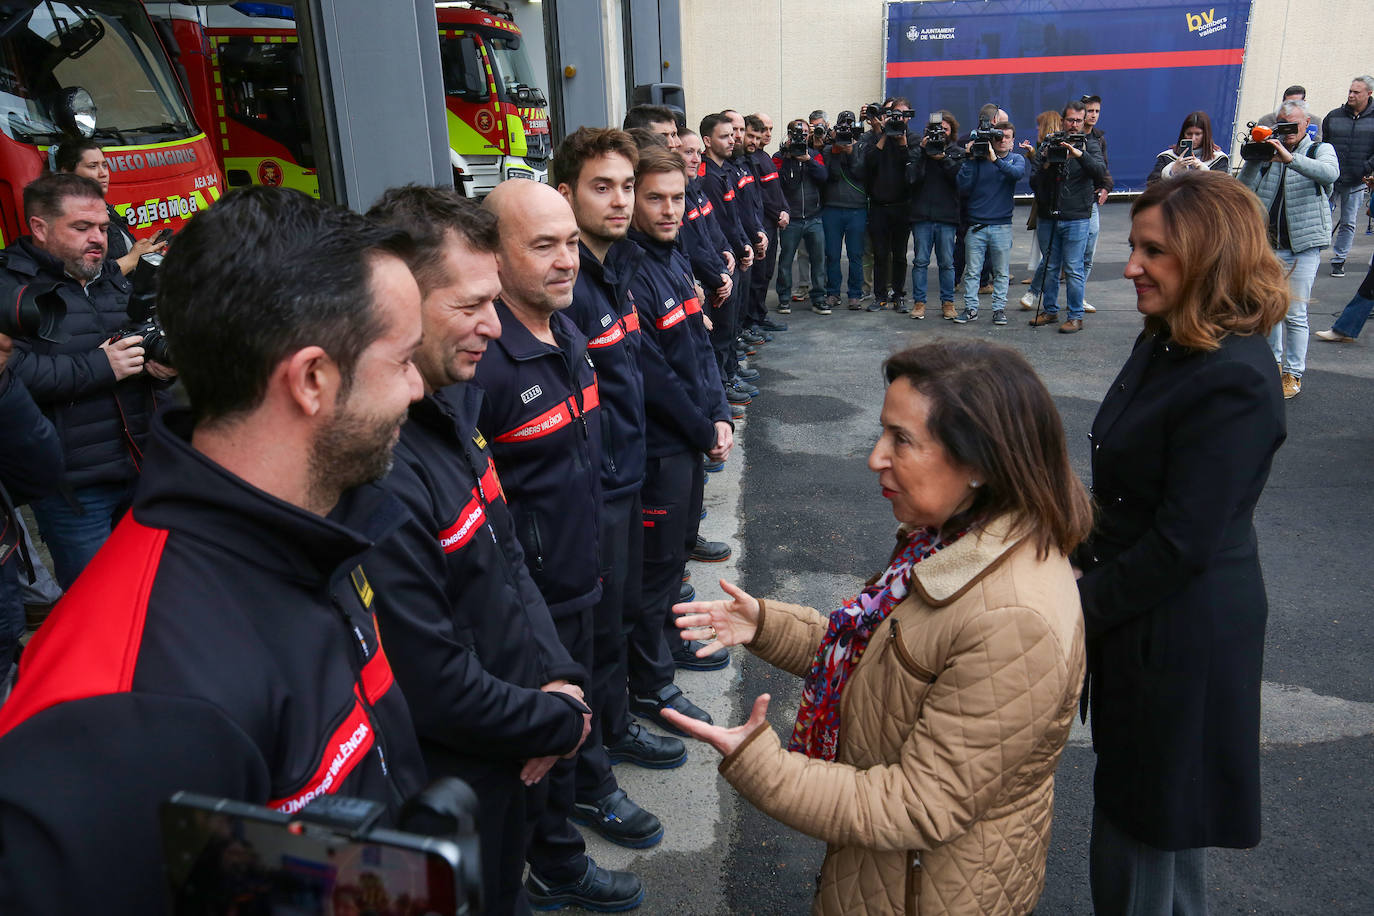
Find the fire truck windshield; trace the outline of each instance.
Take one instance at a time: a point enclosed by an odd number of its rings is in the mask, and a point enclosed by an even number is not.
[[[517,99],[517,89],[522,86],[533,92],[541,83],[534,76],[518,38],[512,39],[502,34],[483,31],[482,39],[489,51],[496,77],[507,100],[523,107],[532,107],[532,101]]]
[[[15,140],[28,143],[49,143],[63,136],[61,101],[75,88],[85,89],[97,108],[94,138],[117,146],[189,138],[195,130],[162,47],[138,0],[93,0],[74,5],[46,0],[23,2],[0,1],[0,131]]]

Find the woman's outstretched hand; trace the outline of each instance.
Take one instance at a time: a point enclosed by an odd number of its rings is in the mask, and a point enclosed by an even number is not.
[[[766,721],[766,715],[771,695],[763,694],[756,699],[750,717],[745,724],[731,728],[708,724],[682,714],[670,708],[665,707],[662,713],[663,717],[691,736],[711,745],[724,756],[732,754],[748,736]]]
[[[720,600],[689,602],[675,605],[673,610],[677,617],[676,625],[681,629],[680,637],[685,641],[700,640],[708,644],[695,653],[700,657],[704,657],[725,647],[744,644],[752,640],[757,631],[759,615],[759,604],[757,600],[733,584],[722,579],[718,582],[729,598]]]

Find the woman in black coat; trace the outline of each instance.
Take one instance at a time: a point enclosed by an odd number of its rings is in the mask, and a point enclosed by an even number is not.
[[[1282,392],[1265,334],[1286,312],[1289,297],[1282,266],[1267,244],[1264,215],[1254,195],[1222,172],[1193,171],[1152,185],[1132,206],[1131,256],[1124,275],[1134,282],[1145,328],[1099,410],[1091,432],[1093,484],[1099,516],[1093,533],[1076,554],[1088,649],[1088,702],[1097,761],[1090,873],[1097,914],[1205,913],[1203,850],[1207,846],[1250,847],[1259,843],[1259,694],[1267,607],[1252,518],[1275,452],[1286,436]]]

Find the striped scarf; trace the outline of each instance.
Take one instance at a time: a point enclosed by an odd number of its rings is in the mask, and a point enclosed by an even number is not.
[[[833,761],[836,757],[839,731],[840,698],[849,678],[864,652],[872,635],[891,612],[908,594],[912,567],[957,540],[963,531],[942,542],[934,529],[924,528],[913,532],[885,572],[873,583],[830,615],[827,628],[804,682],[801,702],[788,748],[814,758]]]

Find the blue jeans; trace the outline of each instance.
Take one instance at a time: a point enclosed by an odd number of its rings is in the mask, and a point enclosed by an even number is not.
[[[1051,316],[1059,313],[1057,299],[1059,288],[1059,275],[1062,268],[1066,278],[1066,298],[1068,310],[1068,320],[1081,320],[1085,313],[1083,308],[1085,277],[1083,263],[1090,225],[1090,218],[1075,220],[1043,220],[1036,225],[1041,247],[1046,254],[1046,260],[1041,266],[1044,271],[1043,286],[1043,311]]]
[[[1368,299],[1356,294],[1346,306],[1334,324],[1332,330],[1351,338],[1357,338],[1368,318],[1371,311],[1374,307],[1374,300]]]
[[[826,281],[824,267],[824,231],[820,216],[816,215],[802,220],[793,221],[779,233],[779,255],[775,285],[780,303],[790,301],[792,289],[792,269],[798,246],[804,243],[810,263],[811,277],[811,299],[814,304],[824,301]]]
[[[929,221],[918,221],[913,224],[914,256],[912,279],[912,302],[922,303],[927,302],[928,270],[933,250],[938,266],[938,283],[941,302],[953,302],[955,283],[954,260],[954,247],[958,224]]]
[[[1356,225],[1368,190],[1362,183],[1352,188],[1343,189],[1339,188],[1334,189],[1331,196],[1332,205],[1338,217],[1335,231],[1331,261],[1343,263],[1346,259],[1353,241]]]
[[[821,214],[825,243],[825,259],[827,278],[825,289],[828,296],[839,296],[841,281],[841,255],[842,245],[848,257],[847,296],[856,300],[863,295],[863,267],[868,210],[860,208],[824,207]]]
[[[1092,268],[1100,230],[1100,223],[1099,204],[1094,202],[1090,219],[1089,234],[1085,249],[1083,264],[1083,271],[1085,282],[1090,275]]]
[[[1007,300],[1009,277],[1009,257],[1012,241],[1011,223],[988,225],[975,229],[971,225],[965,236],[965,251],[964,299],[966,308],[976,312],[979,306],[978,290],[985,259],[992,274],[993,295],[992,306],[995,312],[1005,310]]]
[[[94,485],[72,491],[78,507],[73,507],[64,495],[59,493],[34,501],[31,505],[41,533],[52,555],[58,585],[67,590],[112,532],[114,513],[125,505],[133,485],[132,481],[127,483]]]
[[[1285,318],[1272,329],[1268,339],[1274,356],[1282,371],[1299,378],[1303,375],[1309,338],[1308,301],[1313,283],[1320,261],[1320,249],[1313,248],[1297,253],[1285,249],[1276,251],[1276,255],[1289,269],[1290,302]]]

